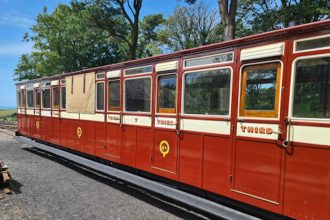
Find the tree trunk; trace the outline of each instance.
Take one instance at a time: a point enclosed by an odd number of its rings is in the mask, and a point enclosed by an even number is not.
[[[224,41],[231,40],[235,38],[235,29],[236,23],[235,21],[237,9],[237,0],[230,0],[230,7],[228,11],[228,1],[226,0],[218,0],[218,4],[221,17],[222,21],[222,23],[224,26]]]

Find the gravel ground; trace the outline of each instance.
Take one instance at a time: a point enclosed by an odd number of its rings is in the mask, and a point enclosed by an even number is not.
[[[101,176],[77,166],[53,157],[27,145],[14,140],[13,137],[0,131],[0,160],[4,161],[9,168],[10,173],[12,177],[11,187],[14,193],[10,195],[6,195],[0,192],[0,219],[8,220],[17,219],[31,219],[35,220],[42,219],[135,219],[206,219],[207,217],[201,214],[188,209],[177,204],[173,204],[168,200],[156,196],[113,179]]]

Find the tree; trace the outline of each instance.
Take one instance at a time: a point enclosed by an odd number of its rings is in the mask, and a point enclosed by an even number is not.
[[[218,0],[219,9],[222,21],[222,23],[224,27],[224,39],[225,41],[234,39],[235,37],[236,20],[237,4],[237,0],[229,0],[230,4],[228,8],[228,1],[220,0]]]
[[[218,6],[221,18],[221,22],[224,28],[224,41],[230,40],[235,38],[236,24],[236,18],[238,1],[236,0],[218,0]],[[185,0],[187,3],[191,4],[195,4],[198,0]]]
[[[330,2],[325,0],[302,0],[298,1],[284,0],[279,1],[263,0],[241,0],[240,3],[238,13],[239,20],[244,21],[244,26],[250,29],[250,33],[258,33],[288,27],[291,25],[303,24],[321,20],[328,19],[330,15]]]
[[[36,19],[37,23],[31,28],[33,34],[26,34],[25,41],[34,41],[34,51],[30,54],[22,55],[15,71],[15,76],[17,80],[30,79],[48,75],[52,75],[71,71],[80,70],[86,67],[92,67],[116,62],[127,59],[125,51],[121,42],[119,42],[114,38],[109,37],[105,31],[96,27],[91,21],[91,12],[92,8],[87,7],[84,3],[71,2],[70,6],[59,4],[52,14],[48,14],[46,7],[43,13],[39,14]],[[120,23],[115,25],[121,26]]]
[[[207,5],[200,1],[199,3],[191,5],[187,7],[177,7],[175,10],[173,15],[168,18],[164,25],[164,28],[159,31],[159,38],[162,43],[166,45],[170,49],[175,51],[180,50],[186,49],[219,41],[222,37],[221,32],[221,27],[219,24],[220,19],[217,10],[211,10]]]
[[[138,44],[138,51],[137,53],[138,57],[146,57],[162,53],[161,47],[159,39],[158,33],[161,27],[161,26],[165,21],[162,14],[154,14],[156,15],[151,15],[145,16],[141,22],[140,23],[140,34]]]
[[[116,2],[119,6],[124,16],[127,20],[129,24],[130,28],[130,36],[131,40],[129,44],[129,59],[133,60],[134,59],[136,58],[136,54],[138,41],[139,31],[139,18],[140,12],[142,5],[142,1],[144,0],[133,0],[133,7],[131,6],[130,1],[131,0],[115,0]],[[130,16],[125,7],[126,3],[132,15]]]

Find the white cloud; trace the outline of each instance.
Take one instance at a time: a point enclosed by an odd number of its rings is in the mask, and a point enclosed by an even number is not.
[[[34,23],[34,21],[26,17],[20,13],[16,11],[12,11],[2,14],[0,17],[0,25],[13,26],[22,28],[26,29],[32,27],[32,26]]]
[[[29,53],[33,51],[33,47],[32,49],[33,43],[31,42],[26,42],[28,43],[22,42],[20,43],[15,44],[11,44],[1,45],[0,43],[0,57],[3,56],[19,56],[23,54]]]

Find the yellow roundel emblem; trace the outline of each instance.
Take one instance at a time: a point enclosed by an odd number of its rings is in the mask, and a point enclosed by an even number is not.
[[[39,121],[36,121],[36,128],[39,129],[40,125]]]
[[[79,139],[82,135],[82,129],[83,128],[79,127],[77,129],[77,135]]]
[[[170,150],[170,146],[168,142],[164,140],[162,142],[161,140],[159,147],[160,151],[164,158],[167,154],[168,154]]]

